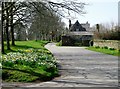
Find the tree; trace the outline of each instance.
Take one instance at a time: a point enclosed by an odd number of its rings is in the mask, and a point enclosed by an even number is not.
[[[58,16],[53,12],[53,15],[51,15],[47,10],[46,12],[45,10],[44,15],[39,15],[41,14],[37,13],[35,18],[34,19],[29,31],[29,33],[32,33],[28,35],[31,37],[31,35],[33,35],[33,39],[37,40],[41,40],[39,39],[44,40],[52,40],[52,38],[55,40],[60,36],[62,31],[64,28],[64,24],[65,23],[61,22],[61,18]]]
[[[100,28],[98,23],[97,25],[96,23],[96,28],[98,31],[99,33],[99,28]]]
[[[4,51],[4,45],[3,34],[4,26],[3,28],[4,18],[3,16],[4,12],[3,7],[4,9],[4,3],[0,3],[2,4],[1,7],[2,5],[1,12],[2,12],[1,15],[1,50],[2,54],[6,53]]]
[[[15,46],[14,35],[14,29],[13,18],[14,20],[13,15],[13,13],[14,9],[13,11],[15,2],[11,2],[11,4],[13,4],[10,9],[10,14],[11,12],[10,17],[10,27],[11,33],[12,45]]]
[[[5,16],[6,20],[5,18],[6,22],[5,27],[6,32],[6,36],[7,40],[6,38],[7,44],[7,50],[10,50],[10,46],[9,37],[9,10],[10,9],[6,8],[6,12]],[[9,6],[8,5],[7,1],[6,3],[5,1],[5,7]]]
[[[113,21],[110,25],[109,23],[103,24],[99,24],[99,33],[97,28],[94,34],[95,38],[95,39],[99,39],[108,40],[119,40],[120,38],[119,39],[120,31],[118,28],[119,28],[118,24],[115,24]]]
[[[85,3],[83,3],[79,2],[79,3],[75,1],[66,1],[58,3],[52,1],[46,0],[42,0],[38,2],[20,2],[16,0],[15,2],[1,2],[3,3],[2,12],[2,35],[1,39],[3,42],[2,37],[3,39],[3,33],[6,32],[7,49],[10,49],[9,38],[10,34],[9,30],[11,30],[11,35],[12,45],[15,45],[14,40],[14,29],[16,24],[21,24],[21,23],[26,26],[27,25],[29,27],[31,25],[32,21],[33,18],[31,17],[35,17],[36,13],[36,12],[40,14],[42,15],[40,16],[44,16],[45,13],[43,12],[41,12],[41,8],[38,8],[42,6],[43,11],[47,11],[47,14],[46,15],[50,16],[54,15],[53,12],[58,15],[64,17],[65,17],[62,11],[66,12],[68,9],[68,14],[70,14],[70,10],[71,11],[82,14],[84,13],[83,10]],[[54,27],[48,24],[46,24],[47,20],[46,21],[44,24],[46,26],[40,25],[43,26],[44,30],[38,31],[45,34],[41,36],[44,36],[44,38],[47,38],[48,33],[45,33],[50,31],[47,31],[47,26],[51,27],[50,28],[49,30],[53,28]],[[55,29],[56,27],[55,32],[59,28],[54,26]],[[5,48],[3,47],[4,45],[2,41],[2,43],[2,48]],[[55,22],[56,24],[59,23],[59,20],[57,23]],[[4,52],[3,49],[2,51]]]
[[[2,4],[2,20],[1,18],[2,22],[2,25],[1,23],[2,26],[1,25],[2,28],[2,33],[1,31],[2,35],[1,34],[2,38],[1,36],[2,44],[2,53],[4,53],[4,43],[3,36],[3,32],[6,32],[6,37],[7,45],[7,49],[10,50],[10,44],[9,39],[10,41],[9,37],[10,33],[9,35],[9,26],[10,28],[12,23],[10,23],[11,18],[10,15],[12,16],[11,13],[10,9],[12,5],[11,4],[10,2],[1,2]],[[12,21],[11,20],[11,22],[12,22]]]

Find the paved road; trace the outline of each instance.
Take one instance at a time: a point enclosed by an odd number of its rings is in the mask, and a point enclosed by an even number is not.
[[[49,82],[46,82],[34,85],[28,86],[29,87],[64,87],[114,87],[118,86],[118,57],[105,54],[100,53],[87,50],[85,48],[81,47],[56,47],[54,43],[50,43],[45,46],[45,47],[52,52],[57,59],[58,63],[61,65],[59,69],[60,69],[61,77],[59,77]]]
[[[54,80],[47,82],[32,84],[23,87],[114,87],[118,86],[118,58],[117,56],[113,56],[96,52],[87,50],[85,48],[81,47],[56,47],[54,43],[50,43],[45,46],[45,47],[52,52],[56,59],[57,58],[58,63],[62,66],[59,67],[61,75],[60,77],[54,79]]]

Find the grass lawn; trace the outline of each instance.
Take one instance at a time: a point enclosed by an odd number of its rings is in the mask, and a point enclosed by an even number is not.
[[[6,43],[5,44],[5,51],[6,53],[13,52],[17,52],[19,48],[20,49],[24,49],[22,50],[30,48],[38,49],[42,49],[40,48],[45,49],[44,46],[44,45],[48,43],[48,41],[15,41],[16,46],[11,46],[11,50],[7,50]]]
[[[44,48],[44,45],[48,43],[47,41],[17,41],[15,42],[16,46],[11,46],[11,50],[6,50],[6,46],[5,45],[5,50],[6,54],[2,56],[2,80],[5,82],[25,82],[46,81],[50,80],[57,76],[58,76],[58,71],[55,58],[53,56],[48,50]]]
[[[94,47],[90,47],[86,48],[86,49],[94,51],[103,53],[112,55],[116,56],[120,56],[120,51],[113,49],[106,48]]]

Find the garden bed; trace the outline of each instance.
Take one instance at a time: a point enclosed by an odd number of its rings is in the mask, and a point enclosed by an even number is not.
[[[16,41],[16,46],[14,46],[10,49],[12,49],[11,53],[10,51],[7,51],[7,54],[2,56],[2,80],[6,82],[25,82],[46,81],[50,80],[57,76],[58,76],[58,70],[56,64],[57,66],[56,60],[53,56],[48,50],[44,48],[44,45],[48,42],[44,41],[18,41],[17,43]]]

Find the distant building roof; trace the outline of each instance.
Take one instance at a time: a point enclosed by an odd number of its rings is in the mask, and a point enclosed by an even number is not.
[[[71,31],[86,31],[86,29],[82,27],[82,26],[78,21],[78,20],[74,23],[76,24],[71,25],[70,30]]]
[[[94,35],[93,32],[81,31],[83,32],[70,32],[67,34],[72,35]]]

